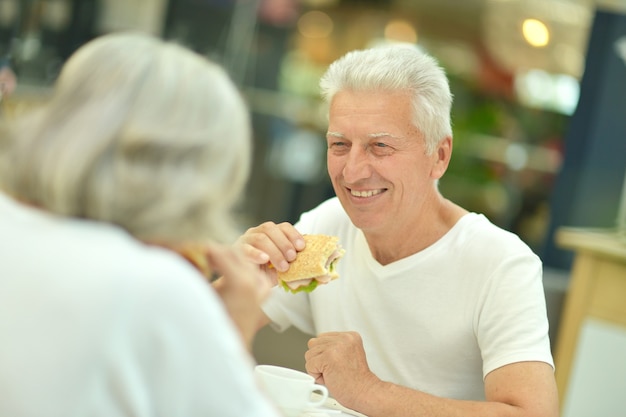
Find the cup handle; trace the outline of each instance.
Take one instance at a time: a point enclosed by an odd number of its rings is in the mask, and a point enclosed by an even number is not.
[[[328,390],[325,386],[317,384],[314,384],[312,388],[312,392],[315,392],[319,394],[319,398],[313,401],[309,402],[309,406],[311,407],[315,407],[322,406],[325,402],[327,399],[329,395]]]

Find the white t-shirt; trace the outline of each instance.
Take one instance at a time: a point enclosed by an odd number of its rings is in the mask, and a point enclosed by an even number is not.
[[[0,415],[15,417],[116,417],[121,416],[148,417],[240,417],[244,416],[277,417],[278,413],[258,391],[253,375],[253,360],[242,345],[241,340],[221,301],[191,266],[181,258],[167,250],[145,246],[117,227],[96,222],[58,217],[22,205],[0,195],[0,380]]]
[[[548,333],[548,325],[542,281],[542,267],[539,258],[516,236],[493,225],[482,215],[471,213],[462,217],[452,229],[437,242],[416,254],[384,266],[373,258],[362,232],[353,226],[337,198],[332,198],[310,212],[303,214],[296,226],[301,233],[320,233],[337,235],[347,254],[336,264],[340,278],[309,293],[291,294],[277,287],[263,308],[279,331],[292,325],[312,335],[330,331],[356,331],[361,334],[370,369],[381,379],[447,398],[484,400],[484,376],[498,367],[520,361],[543,361],[553,366]]]

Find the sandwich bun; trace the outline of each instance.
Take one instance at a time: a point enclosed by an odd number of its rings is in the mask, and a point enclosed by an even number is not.
[[[316,288],[318,284],[325,284],[340,277],[335,270],[335,263],[344,255],[345,251],[341,248],[338,237],[329,235],[319,234],[305,234],[303,237],[305,241],[305,247],[303,251],[298,252],[295,260],[291,262],[288,270],[284,272],[277,271],[277,278],[280,285],[287,290],[293,292],[305,291],[309,292]]]

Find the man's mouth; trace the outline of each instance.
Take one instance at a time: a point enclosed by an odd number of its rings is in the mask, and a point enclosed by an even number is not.
[[[349,190],[352,196],[364,198],[371,197],[379,194],[386,190],[385,189],[365,190],[355,190],[351,189]]]

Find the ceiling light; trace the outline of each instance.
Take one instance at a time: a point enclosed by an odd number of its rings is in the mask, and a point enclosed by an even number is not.
[[[326,13],[319,11],[309,11],[302,15],[298,21],[297,27],[301,35],[307,38],[324,38],[329,36],[333,30],[333,21]]]
[[[417,32],[412,24],[404,20],[392,20],[385,26],[384,33],[385,40],[392,41],[405,42],[413,44],[417,42]]]
[[[538,47],[543,47],[549,44],[550,38],[550,34],[545,24],[539,20],[535,19],[525,19],[522,26],[522,31],[524,38],[531,46]]]

